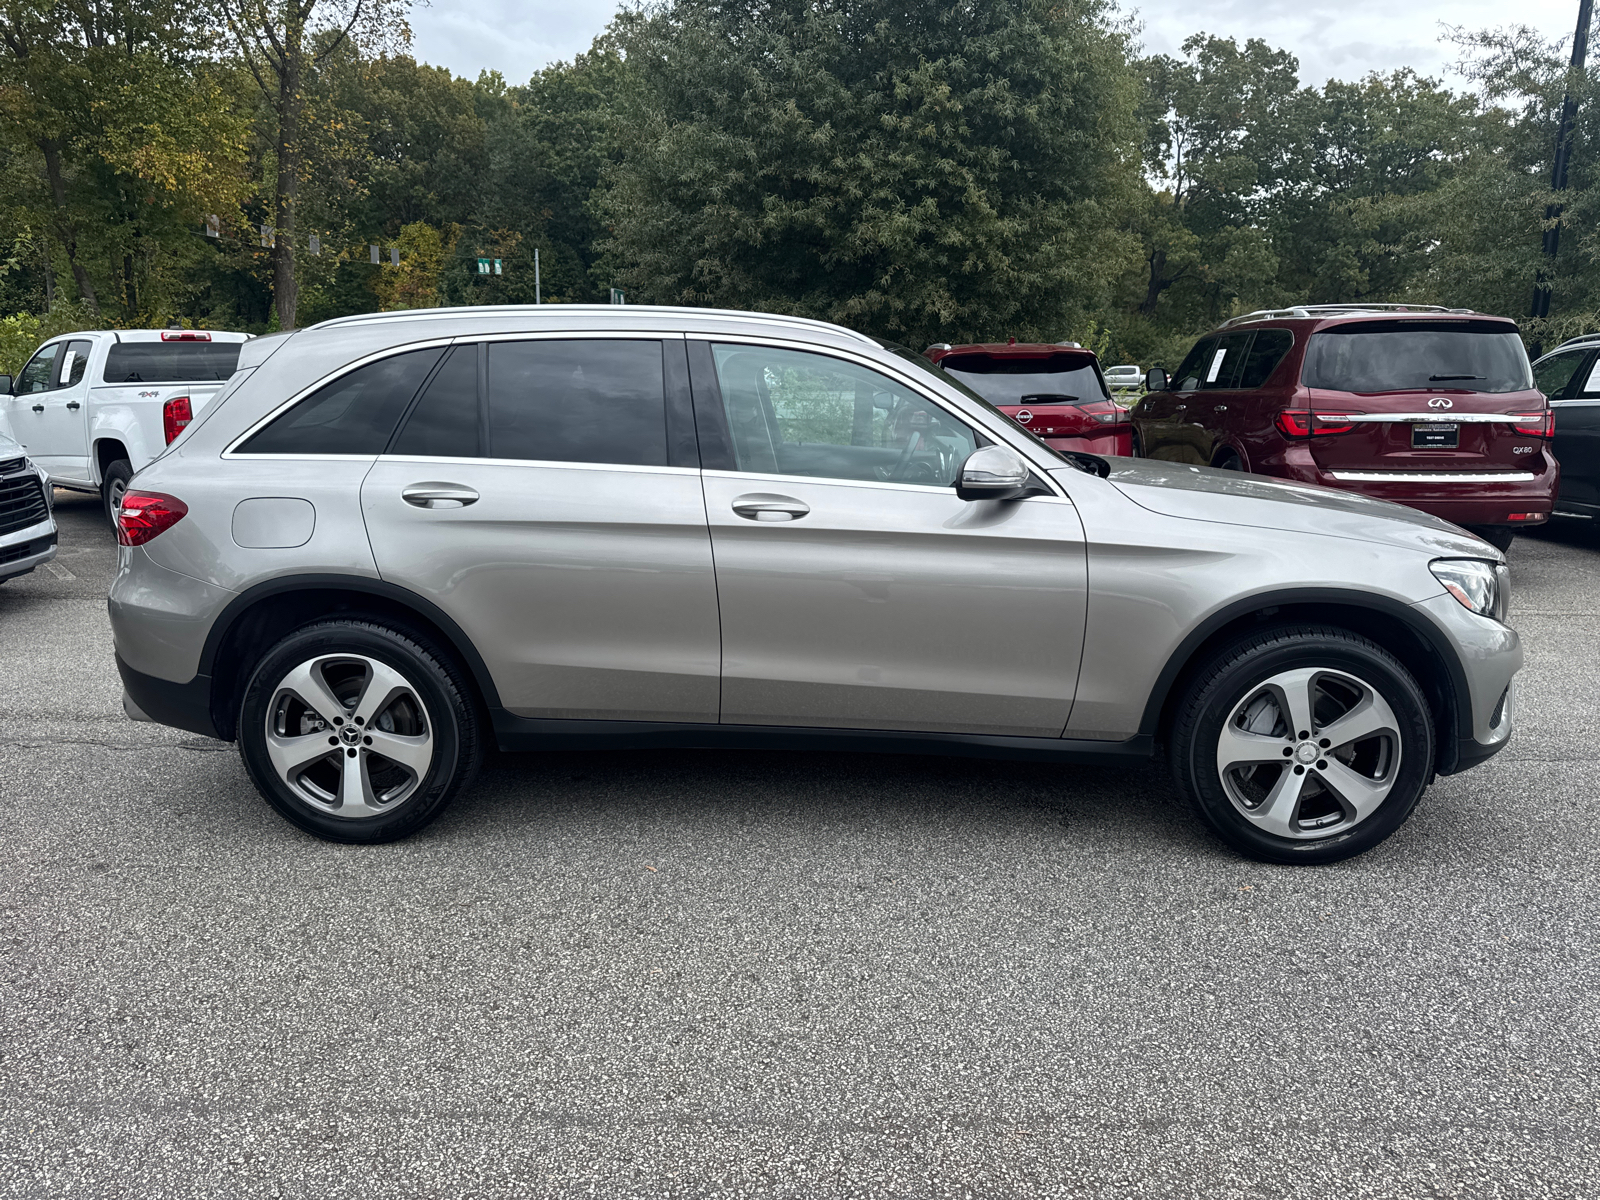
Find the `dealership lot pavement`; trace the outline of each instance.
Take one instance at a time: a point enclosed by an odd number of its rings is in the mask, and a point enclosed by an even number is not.
[[[920,758],[691,752],[499,757],[445,819],[408,843],[372,849],[323,845],[280,821],[252,791],[230,746],[123,719],[103,601],[115,550],[92,499],[59,493],[63,551],[55,565],[0,588],[0,1197],[836,1196],[1589,1197],[1600,1195],[1597,884],[1600,875],[1600,537],[1569,527],[1522,539],[1514,550],[1514,619],[1528,646],[1514,743],[1484,768],[1436,784],[1408,826],[1374,853],[1330,869],[1269,868],[1235,858],[1181,811],[1163,775]]]

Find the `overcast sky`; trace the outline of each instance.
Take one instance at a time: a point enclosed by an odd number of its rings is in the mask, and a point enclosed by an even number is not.
[[[1186,35],[1198,31],[1244,40],[1256,36],[1296,54],[1304,83],[1320,84],[1329,77],[1355,79],[1369,71],[1407,66],[1460,83],[1446,73],[1456,54],[1440,40],[1443,22],[1478,28],[1517,22],[1533,25],[1548,37],[1571,37],[1578,0],[1410,0],[1146,0],[1141,4],[1123,3],[1143,21],[1146,50],[1176,53]],[[509,82],[520,83],[547,63],[583,52],[617,9],[616,0],[474,0],[470,3],[435,0],[412,9],[413,51],[418,59],[446,67],[459,75],[474,79],[481,69],[498,69]]]

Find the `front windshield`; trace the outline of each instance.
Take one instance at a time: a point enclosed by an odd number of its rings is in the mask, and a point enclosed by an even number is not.
[[[1410,390],[1504,393],[1528,390],[1534,387],[1527,355],[1518,333],[1501,323],[1478,321],[1389,321],[1360,323],[1317,332],[1309,338],[1301,381],[1308,387],[1363,394]]]
[[[978,354],[947,355],[939,364],[946,373],[966,381],[971,388],[982,393],[993,403],[1001,405],[1080,404],[1110,399],[1092,360],[1080,355],[1057,354],[1032,358]]]
[[[873,339],[885,349],[925,371],[940,382],[958,391],[995,415],[1050,455],[1065,462],[1070,462],[1065,456],[1022,425],[1017,424],[987,399],[961,380],[922,355],[903,346],[880,339]]]

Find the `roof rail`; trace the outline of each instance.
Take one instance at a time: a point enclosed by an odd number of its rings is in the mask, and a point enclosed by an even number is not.
[[[1229,319],[1219,327],[1226,328],[1234,325],[1272,319],[1305,319],[1325,316],[1379,314],[1390,312],[1409,312],[1463,314],[1474,313],[1471,309],[1422,304],[1394,303],[1372,303],[1368,304],[1320,304],[1292,306],[1288,308],[1260,310]]]
[[[1581,343],[1591,342],[1600,340],[1600,332],[1578,335],[1561,342],[1559,346],[1566,346]]]
[[[866,335],[846,327],[814,319],[778,314],[716,309],[669,306],[586,304],[525,305],[496,305],[404,310],[337,317],[306,327],[310,329],[325,329],[392,320],[415,319],[425,320],[458,318],[465,316],[507,316],[537,313],[558,316],[618,315],[622,312],[739,320],[826,331],[877,347],[879,343]]]

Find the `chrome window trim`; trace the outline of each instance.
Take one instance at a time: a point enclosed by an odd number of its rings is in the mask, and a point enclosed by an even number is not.
[[[715,334],[693,331],[686,334],[688,340],[789,349],[844,360],[888,376],[966,425],[980,429],[994,440],[1018,452],[1047,484],[1070,503],[1065,488],[1047,474],[1054,469],[1073,466],[1070,462],[1053,460],[1046,465],[1037,458],[1038,448],[1026,441],[1018,446],[1017,435],[1020,427],[1007,419],[983,411],[969,412],[928,389],[917,376],[902,368],[891,354],[889,362],[852,350],[789,339],[755,337],[737,334]],[[918,486],[884,481],[864,485],[901,487]],[[820,476],[778,476],[785,479],[829,480]],[[735,476],[754,477],[755,473],[733,472]],[[860,483],[865,481],[836,480]],[[948,487],[933,490],[949,491]]]
[[[860,480],[823,476],[788,475],[768,472],[725,471],[718,469],[705,469],[700,473],[706,478],[737,480],[755,480],[786,484],[836,485],[870,489],[890,489],[951,496],[955,494],[954,484],[946,486],[901,483],[885,480]],[[1046,500],[1069,507],[1075,507],[1069,498],[1055,495],[1041,495],[1024,498],[1028,500]]]
[[[1328,473],[1334,478],[1343,481],[1378,482],[1444,482],[1468,484],[1491,482],[1521,482],[1538,478],[1534,472],[1505,471],[1496,472],[1448,471],[1431,472],[1413,471],[1380,471],[1332,470]]]
[[[678,475],[699,477],[701,470],[695,467],[663,466],[582,461],[446,456],[398,455],[385,454],[374,457],[377,463],[415,463],[419,465],[446,463],[464,466],[536,467],[540,468]]]

